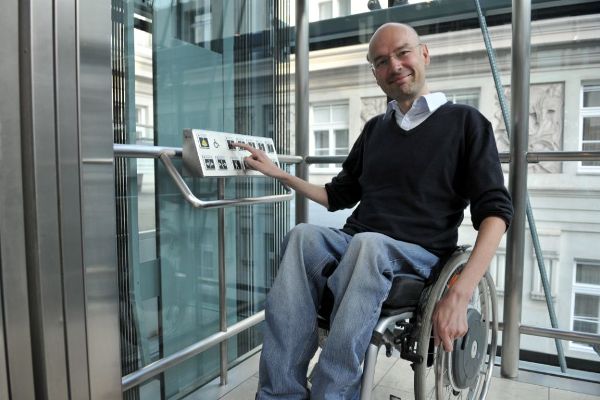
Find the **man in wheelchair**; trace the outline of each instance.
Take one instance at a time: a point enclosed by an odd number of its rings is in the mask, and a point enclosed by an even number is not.
[[[473,225],[478,232],[476,243],[457,280],[440,298],[432,312],[434,342],[448,352],[453,350],[453,341],[467,333],[467,308],[473,293],[483,276],[512,217],[511,199],[505,188],[491,124],[473,107],[449,103],[443,93],[430,93],[424,76],[430,60],[428,48],[410,26],[389,22],[381,27],[371,37],[367,57],[377,83],[391,100],[386,112],[368,121],[337,176],[323,188],[288,174],[273,164],[263,152],[243,145],[252,154],[245,160],[248,166],[276,179],[332,211],[358,205],[341,230],[301,223],[290,231],[283,242],[283,253],[277,277],[267,298],[263,347],[260,364],[258,399],[358,399],[363,359],[394,278],[402,275],[426,281],[455,248],[464,210],[469,204]],[[313,372],[311,390],[307,389],[307,367],[318,346],[317,313],[325,291],[333,295],[329,334]]]

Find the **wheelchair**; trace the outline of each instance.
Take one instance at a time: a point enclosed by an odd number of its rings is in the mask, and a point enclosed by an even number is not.
[[[432,335],[432,317],[435,306],[447,290],[459,276],[469,257],[468,246],[460,246],[446,260],[443,267],[437,270],[434,277],[425,282],[414,277],[398,277],[394,278],[390,292],[383,306],[364,359],[360,396],[360,400],[371,400],[373,391],[375,367],[379,351],[382,346],[386,349],[386,355],[391,358],[394,348],[398,351],[401,358],[410,361],[414,374],[414,391],[416,400],[434,399],[438,400],[455,398],[473,400],[483,400],[488,392],[497,348],[497,306],[494,282],[488,272],[481,279],[469,303],[467,313],[468,331],[464,337],[455,340],[453,352],[446,353],[441,346],[435,347]],[[330,304],[325,300],[319,311],[319,323],[321,339],[326,340]]]

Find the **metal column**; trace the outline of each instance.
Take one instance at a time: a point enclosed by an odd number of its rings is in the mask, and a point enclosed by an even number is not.
[[[20,78],[22,74],[19,57],[24,51],[29,49],[20,37],[20,22],[16,12],[2,12],[0,16],[0,77],[0,143],[0,307],[2,307],[0,325],[0,360],[3,364],[0,368],[0,398],[27,399],[35,398],[29,307],[24,222],[23,191],[23,168],[21,134],[22,126],[20,110],[21,97],[20,90]],[[26,5],[22,1],[8,0],[2,3],[6,9],[18,10]]]
[[[221,332],[227,332],[227,304],[226,281],[225,248],[225,210],[222,208],[218,210],[218,268],[219,290],[219,326]],[[226,385],[228,378],[228,351],[227,340],[223,340],[219,345],[220,349],[220,385]],[[223,177],[218,180],[218,198],[221,200],[225,198],[225,181]]]
[[[513,378],[517,377],[519,356],[520,340],[519,328],[521,319],[522,303],[523,273],[527,188],[527,160],[526,156],[528,143],[529,84],[530,25],[531,7],[530,0],[514,0],[512,14],[512,24],[513,30],[512,47],[511,106],[512,113],[511,128],[513,134],[510,147],[511,159],[509,178],[509,189],[512,196],[515,212],[512,223],[507,236],[507,250],[504,307],[504,328],[502,343],[502,357],[501,372],[504,377]]]
[[[296,0],[296,31],[295,54],[295,154],[304,157],[308,155],[309,143],[308,131],[309,127],[309,87],[308,83],[309,73],[309,45],[308,2],[301,0]],[[296,224],[307,221],[308,217],[308,200],[305,196],[296,194],[296,203],[295,218]],[[301,163],[296,166],[296,176],[304,180],[308,180],[308,167],[306,163]]]

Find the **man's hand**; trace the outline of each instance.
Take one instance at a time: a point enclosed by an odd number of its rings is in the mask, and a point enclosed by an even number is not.
[[[467,308],[470,296],[453,290],[450,288],[437,304],[432,317],[434,341],[436,347],[442,344],[445,351],[449,352],[453,350],[453,341],[457,338],[464,336],[467,332],[468,328],[467,317]]]
[[[273,178],[280,179],[284,173],[278,166],[274,164],[264,151],[255,148],[247,144],[241,143],[233,143],[234,146],[244,149],[251,153],[250,156],[244,158],[244,161],[247,167],[258,171],[268,176]]]
[[[316,185],[292,175],[288,173],[274,164],[264,151],[259,150],[243,143],[233,143],[234,146],[241,148],[250,152],[250,156],[243,158],[247,167],[258,171],[267,176],[277,179],[283,184],[312,200],[328,208],[328,196],[324,186]]]

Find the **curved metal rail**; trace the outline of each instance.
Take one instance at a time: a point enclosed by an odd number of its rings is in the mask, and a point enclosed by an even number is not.
[[[243,198],[211,200],[203,200],[196,197],[172,162],[171,158],[181,158],[182,154],[182,148],[138,145],[118,144],[113,144],[115,157],[140,158],[155,158],[160,160],[165,167],[169,175],[187,202],[196,208],[213,209],[235,206],[258,204],[288,201],[293,198],[294,193],[291,189],[284,185],[286,193],[282,194]],[[289,163],[296,163],[301,161],[302,157],[285,156],[281,156],[279,161]]]

